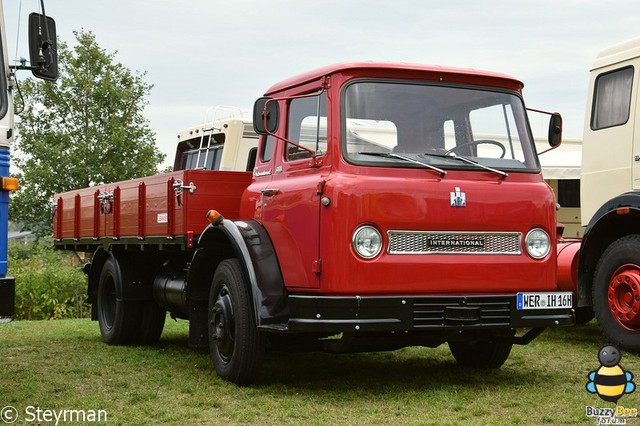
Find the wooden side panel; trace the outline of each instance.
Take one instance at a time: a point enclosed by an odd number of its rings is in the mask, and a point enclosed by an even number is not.
[[[138,236],[139,207],[139,183],[131,184],[125,182],[117,185],[119,192],[119,202],[114,212],[114,227],[113,232],[114,236]],[[116,218],[119,218],[119,230],[116,222]],[[140,201],[144,202],[144,199]]]
[[[238,219],[241,195],[252,179],[251,172],[237,172],[197,170],[182,170],[175,172],[89,188],[56,195],[56,201],[58,206],[54,223],[54,234],[56,239],[91,240],[106,238],[117,240],[122,238],[143,240],[147,237],[160,237],[170,239],[178,236],[197,235],[207,226],[206,212],[211,209],[215,209],[229,219]]]
[[[56,205],[56,209],[54,221],[54,235],[56,239],[67,239],[92,238],[95,236],[97,215],[100,211],[99,205],[96,206],[97,199],[96,196],[105,187],[95,187],[61,194],[57,194],[54,198]]]
[[[218,211],[227,219],[239,219],[240,203],[242,193],[252,180],[252,172],[241,172],[194,170],[186,170],[184,184],[188,186],[191,182],[197,187],[192,193],[185,189],[183,193],[183,202],[186,206],[186,211],[184,227],[181,232],[186,235],[189,231],[197,235],[207,226],[206,213],[213,208]]]
[[[175,222],[176,218],[170,218],[169,204],[175,195],[172,185],[173,182],[182,178],[184,171],[180,171],[162,175],[145,180],[146,192],[144,224],[145,222],[145,236],[169,236],[168,227],[170,223],[170,219]],[[182,213],[182,207],[178,213],[181,221]],[[170,212],[175,216],[175,211]]]

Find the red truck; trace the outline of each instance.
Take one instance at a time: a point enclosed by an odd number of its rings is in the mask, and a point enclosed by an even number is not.
[[[213,148],[225,150],[232,139],[223,125],[210,130],[209,138],[195,136],[178,144],[174,172],[56,195],[54,237],[57,248],[94,253],[87,267],[88,295],[104,341],[111,344],[149,344],[159,340],[167,310],[174,317],[189,319],[189,345],[208,346],[218,375],[239,385],[251,384],[257,377],[266,346],[339,352],[391,350],[411,345],[435,347],[446,342],[460,365],[497,369],[507,360],[513,344],[527,344],[545,328],[574,324],[573,293],[556,285],[556,206],[551,188],[543,180],[521,92],[523,83],[506,75],[475,70],[389,63],[350,63],[326,67],[276,84],[254,106],[253,126],[259,138],[248,156],[247,171],[216,170],[216,161],[204,161]],[[551,114],[548,143],[557,147],[561,136],[561,117]]]

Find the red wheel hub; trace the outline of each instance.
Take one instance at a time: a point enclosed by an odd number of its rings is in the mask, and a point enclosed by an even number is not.
[[[625,328],[632,331],[636,331],[640,330],[640,266],[633,264],[625,264],[617,269],[614,273],[609,283],[607,295],[609,307],[614,318]]]

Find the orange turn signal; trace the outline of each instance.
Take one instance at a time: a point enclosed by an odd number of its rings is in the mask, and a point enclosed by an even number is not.
[[[7,191],[13,191],[18,189],[19,185],[18,179],[9,177],[2,177],[2,190]]]
[[[213,225],[216,226],[221,225],[223,222],[224,218],[218,211],[214,210],[209,210],[206,215],[207,220]]]

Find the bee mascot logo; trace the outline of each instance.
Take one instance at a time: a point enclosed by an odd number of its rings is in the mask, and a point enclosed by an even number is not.
[[[625,394],[629,394],[635,391],[636,386],[632,380],[633,374],[624,370],[619,364],[621,357],[620,351],[615,346],[605,346],[600,349],[598,356],[601,365],[597,370],[591,371],[588,375],[589,380],[586,385],[586,390],[590,393],[595,393],[604,401],[616,403]]]

